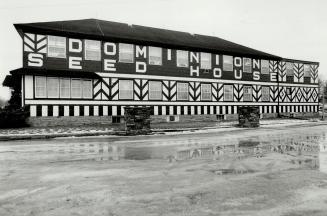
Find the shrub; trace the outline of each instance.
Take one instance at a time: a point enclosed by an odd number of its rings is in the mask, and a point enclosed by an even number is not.
[[[27,119],[29,115],[29,112],[27,108],[26,107],[20,108],[12,108],[6,107],[2,109],[0,107],[0,128],[12,128],[25,127],[29,126],[27,122]]]

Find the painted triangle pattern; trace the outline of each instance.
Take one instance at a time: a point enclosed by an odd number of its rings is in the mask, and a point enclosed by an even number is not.
[[[240,102],[243,101],[243,85],[241,84],[235,84],[233,85],[234,89],[234,101]]]
[[[47,39],[45,35],[41,35],[28,33],[24,33],[23,42],[24,46],[24,50],[25,52],[42,53],[47,53]]]
[[[201,86],[199,82],[189,82],[189,100],[192,101],[200,101],[201,97]]]
[[[140,101],[147,100],[148,100],[148,81],[146,80],[138,79],[134,79],[134,100]]]

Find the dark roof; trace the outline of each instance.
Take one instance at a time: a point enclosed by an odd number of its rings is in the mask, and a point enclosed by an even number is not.
[[[15,76],[16,75],[38,75],[66,77],[79,78],[99,78],[99,74],[98,76],[95,72],[85,71],[77,71],[57,70],[49,70],[45,69],[27,68],[20,68],[10,71],[10,74]]]
[[[50,34],[69,37],[86,38],[101,40],[107,40],[123,42],[130,42],[142,45],[147,45],[160,46],[170,48],[188,49],[196,51],[203,51],[233,55],[238,55],[256,58],[259,58],[275,60],[280,60],[281,57],[270,54],[228,41],[217,37],[207,36],[163,29],[135,25],[94,19],[85,19],[81,20],[76,20],[32,23],[20,24],[13,24],[19,33],[26,32],[45,34]]]

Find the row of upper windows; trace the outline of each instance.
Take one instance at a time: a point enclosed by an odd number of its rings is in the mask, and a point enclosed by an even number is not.
[[[57,36],[48,36],[48,56],[51,57],[62,58],[66,58],[66,38]],[[93,40],[84,40],[84,44],[85,48],[84,50],[85,60],[101,61],[101,42]],[[134,63],[134,45],[132,44],[119,43],[119,62],[128,63]],[[162,65],[162,48],[158,47],[149,47],[149,65]],[[178,67],[189,67],[189,52],[184,50],[176,50],[176,54],[177,60],[176,62]],[[200,69],[212,69],[212,55],[209,53],[200,52]],[[234,64],[233,63],[234,59],[233,56],[223,55],[223,71],[233,71]],[[251,58],[243,58],[243,71],[246,73],[252,73],[252,67],[253,67]],[[269,74],[269,60],[261,60],[261,74]],[[293,63],[289,62],[286,62],[286,73],[289,77],[294,75]],[[304,77],[311,77],[310,70],[310,65],[304,63]]]
[[[57,36],[48,36],[48,57],[62,58],[66,58],[66,38]],[[85,60],[101,61],[101,42],[93,40],[84,40],[84,52]],[[132,44],[119,43],[119,62],[126,63],[134,63],[134,45]],[[162,48],[158,47],[149,47],[149,65],[162,65]],[[177,67],[189,67],[189,51],[181,50],[176,50],[176,63]],[[200,52],[200,69],[212,69],[212,57],[211,53]],[[234,61],[233,56],[223,55],[223,67],[224,71],[233,71],[234,66],[233,61]],[[252,73],[252,60],[249,58],[243,58],[243,68],[244,72]],[[269,60],[261,60],[261,72],[264,74],[269,74]]]
[[[133,80],[119,80],[119,99],[126,100],[133,100],[134,96],[134,91]],[[162,100],[162,81],[149,81],[149,100]],[[189,84],[182,82],[177,82],[177,101],[189,101]],[[212,91],[211,84],[201,84],[201,101],[212,101]],[[224,101],[234,101],[234,90],[233,85],[224,84]],[[252,86],[243,86],[243,101],[249,101],[249,102],[253,101]],[[267,86],[262,86],[261,95],[263,102],[270,102],[270,88]]]

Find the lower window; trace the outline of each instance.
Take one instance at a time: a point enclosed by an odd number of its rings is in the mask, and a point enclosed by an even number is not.
[[[133,98],[133,81],[131,80],[119,80],[119,99],[132,100]]]

